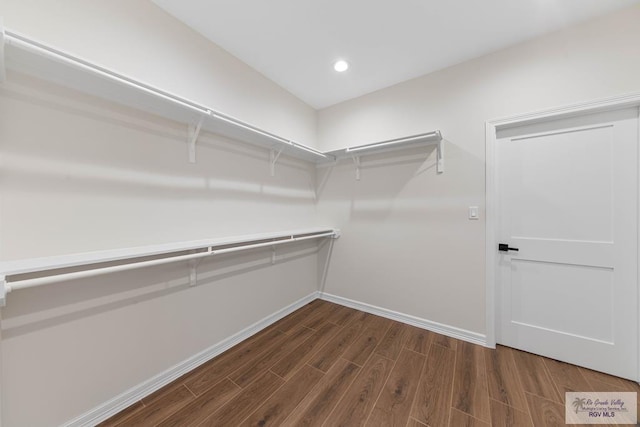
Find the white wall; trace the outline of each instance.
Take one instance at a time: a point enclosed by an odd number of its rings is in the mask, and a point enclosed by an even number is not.
[[[199,103],[284,137],[312,146],[316,145],[316,113],[312,108],[228,53],[189,28],[149,1],[143,0],[60,0],[54,1],[32,0],[0,0],[0,14],[7,28],[135,79]]]
[[[190,164],[187,157],[186,127],[182,124],[161,119],[58,89],[24,76],[9,74],[9,81],[2,89],[2,124],[3,188],[1,257],[6,260],[179,241],[307,227],[315,223],[315,172],[311,164],[285,157],[277,164],[275,178],[269,175],[269,152],[264,149],[203,133],[197,143],[197,164]]]
[[[269,175],[267,150],[205,134],[198,144],[198,164],[187,163],[183,126],[11,74],[0,92],[2,167],[0,218],[2,260],[8,260],[86,251],[302,228],[317,226],[314,194],[315,174],[314,166],[290,158],[278,163],[276,178]],[[189,289],[187,263],[82,280],[10,293],[6,307],[1,310],[2,342],[2,421],[5,426],[53,426],[72,419],[309,294],[317,288],[317,261],[315,244],[310,243],[277,250],[282,258],[272,267],[270,250],[205,262],[199,268],[199,286]]]
[[[284,156],[278,163],[275,178],[269,175],[269,153],[264,149],[207,134],[198,139],[198,164],[187,163],[186,125],[153,117],[12,73],[0,89],[0,259],[6,260],[319,226],[315,203],[315,168],[307,163]],[[0,425],[6,426],[53,426],[69,421],[317,290],[318,263],[315,243],[308,242],[277,250],[278,262],[272,266],[270,250],[220,258],[200,264],[198,286],[189,288],[187,263],[134,271],[10,293],[1,311],[2,405]],[[277,133],[312,144],[315,137],[315,111],[145,1],[1,1],[0,12],[8,28],[210,106]]]
[[[343,229],[343,236],[335,248],[326,287],[327,292],[478,333],[485,333],[485,220],[483,211],[485,195],[485,121],[501,117],[640,90],[640,5],[603,18],[516,46],[319,111],[319,144],[323,151],[440,129],[445,137],[446,173],[436,176],[433,152],[419,156],[414,152],[363,159],[362,181],[356,182],[351,162],[340,163],[327,177],[319,175],[320,197],[319,207],[325,220]],[[472,205],[481,206],[481,221],[467,220],[467,208]],[[446,34],[442,34],[443,49],[446,49]]]
[[[314,199],[315,171],[311,164],[286,158],[279,162],[275,177],[270,177],[267,150],[205,134],[198,143],[198,164],[187,163],[184,126],[125,109],[12,74],[0,90],[2,169],[0,217],[2,260],[116,248],[318,226]],[[189,289],[187,263],[100,277],[10,293],[6,307],[1,310],[2,342],[2,421],[5,426],[53,426],[72,419],[309,294],[317,288],[317,261],[315,244],[309,243],[277,250],[282,258],[272,267],[270,250],[205,262],[199,268],[199,286]]]

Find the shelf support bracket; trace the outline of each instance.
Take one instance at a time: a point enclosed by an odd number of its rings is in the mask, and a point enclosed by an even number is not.
[[[276,250],[274,246],[272,246],[271,249],[272,249],[271,264],[274,265],[275,265],[276,261]]]
[[[271,149],[270,154],[270,174],[272,177],[275,176],[275,165],[280,156],[283,151],[284,147],[284,144],[276,154],[276,149]]]
[[[195,125],[192,124],[188,126],[188,154],[190,163],[196,163],[196,143],[200,133],[202,125],[204,121],[205,116],[201,116],[197,124]]]
[[[440,174],[444,172],[444,141],[440,140],[437,145],[437,157],[436,172]]]
[[[4,276],[0,276],[0,307],[4,307],[6,304],[6,295],[9,291],[7,288],[6,277]]]
[[[5,51],[5,42],[6,44],[5,29],[3,23],[2,18],[0,18],[0,83],[3,83],[6,79],[6,72]]]
[[[361,176],[360,173],[360,167],[361,165],[360,160],[360,156],[353,156],[353,159],[355,167],[356,174],[355,177],[356,180],[359,181]]]
[[[197,268],[199,264],[199,260],[192,260],[190,261],[189,262],[189,286],[192,287],[196,285],[197,283]]]
[[[199,265],[202,260],[202,258],[197,258],[199,259],[194,259],[189,261],[189,286],[191,287],[196,286],[197,282],[197,269]],[[212,248],[210,246],[207,250],[207,254],[212,252]]]

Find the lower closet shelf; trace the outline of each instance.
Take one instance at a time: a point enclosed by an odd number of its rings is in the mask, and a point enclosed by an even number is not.
[[[229,237],[224,238],[176,243],[96,252],[91,252],[52,257],[29,259],[0,263],[0,307],[6,304],[6,295],[11,291],[117,272],[183,261],[193,261],[212,256],[241,251],[276,246],[289,243],[322,238],[337,238],[341,235],[339,230],[327,227],[312,229]]]

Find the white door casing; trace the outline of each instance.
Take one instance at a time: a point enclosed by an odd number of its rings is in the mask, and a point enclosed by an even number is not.
[[[492,347],[496,341],[511,346],[638,381],[639,364],[638,355],[638,197],[638,108],[619,110],[623,106],[640,106],[640,96],[633,95],[589,104],[487,123],[487,344]],[[499,241],[518,248],[519,252],[499,253],[496,248]]]

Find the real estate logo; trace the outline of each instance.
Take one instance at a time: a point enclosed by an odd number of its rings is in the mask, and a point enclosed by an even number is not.
[[[565,420],[566,424],[599,424],[620,425],[631,424],[635,425],[637,422],[637,393],[633,392],[567,392],[565,395]]]

